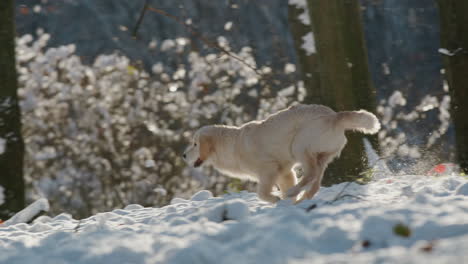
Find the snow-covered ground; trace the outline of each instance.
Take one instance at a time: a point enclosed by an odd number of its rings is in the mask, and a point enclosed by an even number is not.
[[[394,176],[363,185],[345,183],[322,189],[314,199],[295,206],[283,200],[275,206],[258,200],[256,194],[244,192],[228,194],[222,197],[213,197],[209,191],[202,191],[193,196],[191,200],[174,199],[171,205],[160,208],[147,208],[137,205],[130,205],[125,208],[98,214],[80,221],[64,213],[52,218],[43,215],[30,224],[21,223],[15,224],[4,223],[0,228],[0,263],[218,263],[466,263],[468,259],[468,179],[461,176]]]

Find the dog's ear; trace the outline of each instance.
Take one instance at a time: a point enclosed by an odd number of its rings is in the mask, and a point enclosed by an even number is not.
[[[204,161],[214,152],[214,143],[213,138],[209,135],[200,135],[199,140],[199,145],[200,143],[199,150],[199,158]]]

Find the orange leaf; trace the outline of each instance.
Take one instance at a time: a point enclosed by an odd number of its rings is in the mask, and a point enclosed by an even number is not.
[[[446,166],[444,164],[440,164],[436,166],[433,169],[434,171],[438,173],[442,173],[446,171]]]

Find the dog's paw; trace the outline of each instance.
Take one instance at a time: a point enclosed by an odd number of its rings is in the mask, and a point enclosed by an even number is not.
[[[280,200],[281,200],[278,196],[270,195],[272,194],[268,195],[263,195],[259,194],[259,198],[264,201],[271,203],[276,203]]]

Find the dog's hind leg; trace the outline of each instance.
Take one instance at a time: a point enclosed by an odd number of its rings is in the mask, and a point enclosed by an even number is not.
[[[309,200],[313,198],[313,197],[318,191],[320,189],[322,177],[320,175],[320,171],[317,177],[314,182],[309,182],[309,184],[304,187],[305,191],[301,198],[295,202],[297,203],[295,204],[302,202],[302,201],[307,199]]]
[[[308,154],[304,155],[305,160],[301,162],[301,165],[303,169],[304,173],[302,178],[300,182],[295,186],[291,188],[287,191],[287,197],[291,198],[295,197],[301,193],[304,189],[307,189],[311,187],[307,187],[313,185],[318,179],[318,172],[319,174],[318,168],[317,159],[315,155],[306,155]]]
[[[321,183],[325,170],[330,162],[331,162],[336,155],[336,153],[319,153],[317,156],[317,169],[318,167],[317,181],[308,189],[306,191],[301,199],[301,200],[306,199],[312,199],[313,197],[318,191],[320,189]]]

